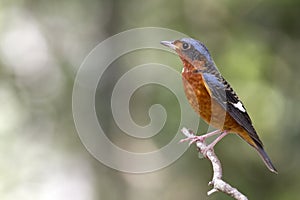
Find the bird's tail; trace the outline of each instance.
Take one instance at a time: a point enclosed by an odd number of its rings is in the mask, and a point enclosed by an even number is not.
[[[267,154],[264,150],[262,142],[260,140],[256,134],[257,137],[252,137],[247,133],[249,132],[243,131],[245,132],[240,132],[238,135],[242,138],[249,144],[255,148],[264,162],[265,164],[271,172],[278,174],[277,170],[276,169],[272,163],[271,160]]]
[[[276,169],[272,163],[271,160],[267,154],[264,150],[263,147],[257,146],[255,148],[258,152],[260,156],[264,162],[265,164],[271,172],[278,174],[277,170]]]

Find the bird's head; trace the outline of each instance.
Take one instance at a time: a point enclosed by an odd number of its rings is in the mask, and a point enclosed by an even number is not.
[[[161,41],[161,45],[162,44],[173,49],[177,53],[184,63],[187,62],[192,65],[196,68],[206,68],[211,65],[213,65],[213,61],[207,48],[201,42],[191,38],[182,38],[182,39],[171,41]]]

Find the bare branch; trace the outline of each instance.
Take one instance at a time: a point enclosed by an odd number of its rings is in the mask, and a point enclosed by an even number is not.
[[[247,197],[245,196],[235,188],[234,188],[224,181],[222,179],[222,169],[220,161],[216,155],[213,149],[207,149],[207,145],[206,145],[205,141],[196,140],[196,144],[198,148],[199,148],[201,153],[203,152],[203,156],[210,160],[212,164],[213,170],[213,176],[212,181],[208,184],[213,186],[213,189],[206,193],[210,195],[215,192],[220,191],[229,195],[237,200],[247,200]],[[192,142],[195,137],[195,136],[194,132],[184,127],[181,131],[186,137],[191,139]]]

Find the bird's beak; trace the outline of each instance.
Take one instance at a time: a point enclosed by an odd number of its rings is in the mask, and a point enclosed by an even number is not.
[[[174,46],[174,41],[161,41],[160,43],[165,46],[169,47],[174,50],[176,51],[177,47],[178,48],[175,44]]]

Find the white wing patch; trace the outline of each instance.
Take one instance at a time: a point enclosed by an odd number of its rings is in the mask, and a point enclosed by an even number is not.
[[[235,103],[232,105],[241,111],[244,112],[246,112],[245,107],[244,109],[243,104],[239,101],[238,103]]]
[[[185,68],[183,66],[181,74],[182,73],[184,73],[185,72]]]

